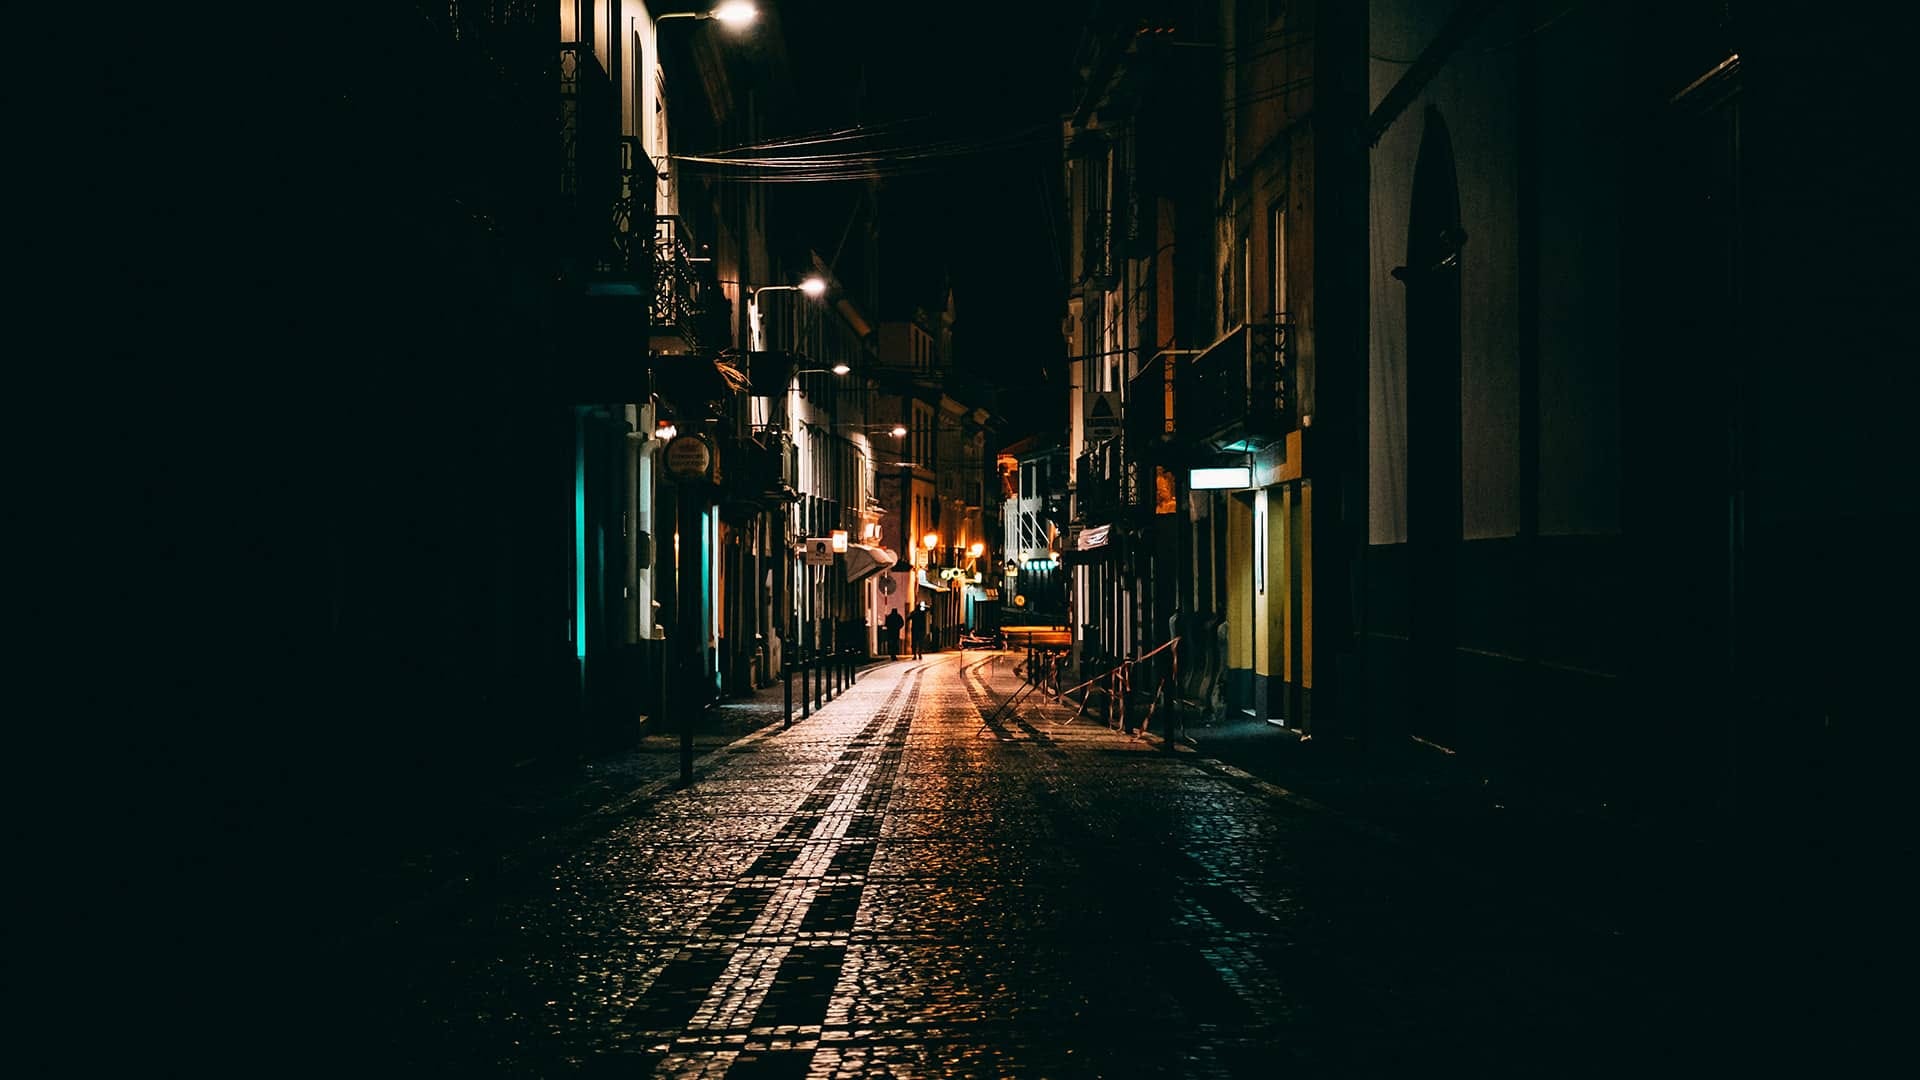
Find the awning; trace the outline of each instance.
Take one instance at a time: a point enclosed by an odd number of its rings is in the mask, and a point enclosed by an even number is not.
[[[848,583],[857,582],[880,571],[893,569],[897,559],[894,552],[883,547],[855,544],[849,544],[845,553],[845,564]]]
[[[1060,562],[1062,566],[1081,566],[1103,561],[1113,555],[1116,546],[1112,543],[1111,523],[1079,529],[1072,537],[1070,545],[1062,552]]]

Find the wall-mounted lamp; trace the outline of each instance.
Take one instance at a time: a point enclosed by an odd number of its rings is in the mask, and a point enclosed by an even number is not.
[[[727,25],[742,26],[755,22],[758,14],[757,7],[748,0],[729,0],[712,9],[704,12],[677,12],[661,14],[655,17],[655,23],[678,18],[719,21]]]

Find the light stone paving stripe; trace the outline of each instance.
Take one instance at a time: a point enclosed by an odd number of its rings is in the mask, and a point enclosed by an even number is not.
[[[844,729],[846,720],[858,717],[860,706],[880,706],[872,721],[859,730],[887,737],[860,750],[856,769],[842,779],[827,775],[841,785],[808,838],[809,843],[780,879],[768,904],[743,936],[747,943],[767,939],[798,940],[810,907],[825,883],[842,879],[827,872],[848,842],[845,838],[858,806],[882,772],[877,766],[888,741],[910,724],[922,688],[924,671],[908,670],[882,695],[876,688],[863,696],[851,691],[829,704],[839,725],[822,725],[817,721],[828,718],[826,708],[816,715],[812,731]],[[674,1053],[661,1064],[657,1076],[706,1076],[712,1062],[688,1055],[689,1049],[711,1041],[716,1034],[746,1031],[774,988],[776,976],[793,951],[793,944],[741,944],[684,1031],[674,1036]],[[878,839],[861,839],[850,843],[876,844]]]

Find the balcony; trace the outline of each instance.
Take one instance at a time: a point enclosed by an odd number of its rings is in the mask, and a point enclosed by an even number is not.
[[[1113,446],[1110,444],[1081,455],[1076,464],[1076,498],[1074,521],[1094,525],[1110,523],[1118,517],[1125,507],[1123,484],[1123,469]]]
[[[799,469],[797,446],[783,429],[762,427],[746,445],[751,482],[760,500],[769,507],[784,505],[798,498],[797,486]]]
[[[695,241],[685,220],[676,216],[654,216],[651,349],[656,352],[677,353],[717,351],[731,345],[731,307],[714,278],[709,264],[694,262]]]
[[[794,485],[798,462],[797,448],[781,429],[768,427],[756,429],[750,437],[722,434],[716,440],[719,450],[721,500],[728,520],[738,523],[766,510],[778,510],[799,497]]]
[[[622,136],[618,143],[618,165],[615,194],[610,213],[608,242],[595,266],[596,279],[632,284],[636,295],[648,295],[652,292],[651,278],[654,267],[646,237],[653,233],[653,197],[655,174],[653,162],[645,153],[636,137]]]
[[[1162,354],[1152,359],[1128,382],[1123,419],[1124,435],[1129,452],[1138,460],[1153,462],[1162,460],[1176,435],[1176,411],[1180,366],[1190,361],[1191,357]]]
[[[1118,273],[1119,215],[1109,209],[1087,213],[1082,236],[1080,278],[1081,282],[1094,282],[1109,288],[1116,282]]]
[[[1283,318],[1243,325],[1190,361],[1178,364],[1174,395],[1179,409],[1178,438],[1184,445],[1204,444],[1212,449],[1240,451],[1258,449],[1283,439],[1293,424],[1293,401],[1288,322]]]
[[[593,268],[605,255],[611,238],[614,203],[621,187],[618,103],[611,83],[588,43],[561,43],[559,68],[561,156],[560,184],[563,207],[563,247],[570,270]]]

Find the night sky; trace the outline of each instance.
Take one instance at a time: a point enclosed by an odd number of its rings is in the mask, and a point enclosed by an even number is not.
[[[1079,4],[1051,3],[1023,6],[797,1],[779,5],[792,68],[807,105],[796,120],[808,130],[834,130],[857,125],[899,132],[897,146],[910,149],[938,139],[991,144],[991,150],[944,162],[940,170],[891,178],[882,191],[887,287],[936,294],[943,272],[953,285],[957,315],[953,393],[974,397],[983,382],[1003,388],[997,400],[1010,438],[1059,423],[1064,403],[1064,346],[1059,333],[1064,294],[1060,243],[1066,234],[1060,198],[1059,116],[1067,110]],[[847,207],[857,185],[833,183],[821,194],[826,206]],[[837,237],[847,214],[823,209],[819,217]]]

